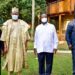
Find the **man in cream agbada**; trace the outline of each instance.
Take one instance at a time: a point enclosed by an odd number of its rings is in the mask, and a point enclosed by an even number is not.
[[[16,72],[17,74],[18,75],[22,75],[21,72],[22,72],[22,68],[25,67],[26,63],[27,65],[26,51],[26,49],[25,44],[26,46],[26,41],[30,39],[28,38],[30,38],[28,33],[29,25],[25,22],[23,20],[19,19],[19,9],[15,7],[13,9],[12,7],[11,15],[12,19],[7,20],[3,25],[2,29],[2,33],[1,40],[4,41],[4,52],[6,53],[5,57],[6,56],[5,62],[2,68],[2,69],[7,68],[8,72],[8,75],[12,75],[13,72]]]

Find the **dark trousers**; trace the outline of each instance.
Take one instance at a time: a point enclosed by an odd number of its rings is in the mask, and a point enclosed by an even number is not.
[[[0,56],[4,51],[4,42],[0,40]]]
[[[75,75],[75,49],[72,50],[72,54],[73,66],[73,75]]]
[[[43,52],[41,53],[39,53],[38,56],[39,68],[39,75],[51,75],[53,62],[53,53],[49,53]],[[45,65],[45,63],[46,63],[46,64]],[[45,69],[45,67],[46,67],[46,68]]]

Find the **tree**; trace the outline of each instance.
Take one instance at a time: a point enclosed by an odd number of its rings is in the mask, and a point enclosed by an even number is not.
[[[11,12],[11,8],[17,6],[15,7],[19,7],[20,11],[20,18],[21,18],[29,23],[31,22],[31,14],[32,16],[31,11],[31,7],[32,9],[31,4],[31,0],[0,0],[0,19],[3,19],[4,21],[10,18],[11,18],[10,14],[7,14]]]
[[[32,27],[31,36],[33,40],[34,31],[34,27],[35,19],[35,0],[32,0]]]
[[[32,19],[31,21],[32,17],[32,12],[31,14],[32,10],[32,0],[0,0],[0,20],[5,21],[10,18],[11,18],[10,14],[9,13],[11,12],[11,8],[15,6],[18,7],[19,7],[20,11],[20,18],[21,18],[29,23],[31,23]],[[38,14],[40,13],[38,12],[44,11],[46,8],[46,4],[45,0],[35,0],[35,18],[37,18]]]
[[[31,34],[33,39],[34,33],[34,31],[35,27],[34,29],[35,26],[33,26],[37,24],[37,21],[39,22],[38,19],[38,14],[39,16],[41,12],[47,12],[44,10],[46,10],[45,6],[46,8],[46,4],[45,0],[32,0],[32,29]],[[36,20],[36,19],[37,19],[37,20]]]

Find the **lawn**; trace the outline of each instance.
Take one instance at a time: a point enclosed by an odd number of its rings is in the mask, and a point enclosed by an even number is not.
[[[71,58],[71,54],[55,54],[54,57],[53,70],[52,74],[53,72],[53,75],[72,75],[72,65]],[[37,59],[34,58],[36,58],[34,54],[32,53],[28,53],[28,60],[29,68],[27,69],[23,69],[23,75],[38,75],[38,63]],[[7,72],[5,71],[0,72],[3,73],[0,75],[7,75]],[[15,74],[14,73],[14,75],[15,75]]]
[[[65,42],[62,44],[58,44],[58,50],[69,50],[68,47],[67,43]],[[33,50],[33,46],[34,42],[33,41],[29,41],[28,44],[28,50]]]

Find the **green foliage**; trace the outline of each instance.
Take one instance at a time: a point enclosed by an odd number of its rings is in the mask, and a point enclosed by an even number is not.
[[[46,4],[45,0],[36,0],[36,5],[35,3],[36,10],[35,8],[36,12],[36,15],[40,13],[46,12]]]
[[[28,22],[28,23],[31,23],[31,17],[32,17],[32,0],[0,0],[0,23],[1,23],[7,20],[7,19],[11,18],[10,12],[11,12],[11,8],[16,6],[16,7],[19,7],[20,10],[20,18]],[[46,6],[45,0],[35,0],[35,16],[37,16],[40,12],[45,10],[45,6]],[[38,18],[36,17],[36,18]]]

